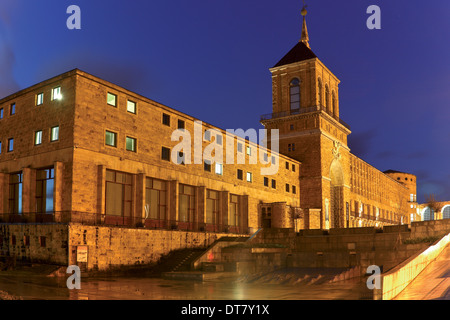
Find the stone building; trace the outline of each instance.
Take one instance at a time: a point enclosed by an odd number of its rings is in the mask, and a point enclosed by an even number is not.
[[[301,40],[271,69],[273,84],[273,113],[261,117],[261,122],[267,130],[267,146],[216,127],[87,73],[76,69],[37,84],[0,100],[0,217],[1,221],[0,248],[10,254],[20,254],[33,244],[30,233],[36,240],[37,249],[27,255],[47,256],[41,249],[50,240],[59,250],[51,256],[63,257],[68,247],[69,263],[75,262],[76,247],[87,245],[92,253],[98,251],[88,266],[95,267],[154,261],[156,256],[149,254],[151,242],[160,243],[158,254],[177,247],[163,245],[176,242],[168,232],[177,233],[177,241],[190,241],[193,246],[199,241],[195,234],[251,234],[261,228],[324,229],[407,224],[416,219],[410,206],[416,206],[416,179],[414,175],[392,171],[383,173],[352,154],[347,144],[350,127],[340,117],[339,80],[311,50],[306,24],[306,11],[301,11],[304,17]],[[136,254],[126,258],[130,251],[114,254],[118,247],[112,242],[132,243]],[[272,130],[279,133],[279,153],[274,151]],[[115,229],[98,229],[98,227],[121,227],[121,234]],[[264,171],[276,167],[275,172],[267,175]],[[142,230],[152,230],[160,232],[142,234]],[[189,142],[181,149],[177,149],[181,142]],[[139,232],[129,232],[131,228],[139,228]],[[58,226],[55,230],[48,226],[52,223]],[[18,248],[17,238],[24,249]]]

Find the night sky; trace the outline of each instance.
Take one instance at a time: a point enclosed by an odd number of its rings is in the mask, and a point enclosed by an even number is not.
[[[299,0],[171,0],[120,1],[116,0],[0,0],[0,98],[67,71],[77,68],[224,129],[251,128],[260,129],[259,116],[271,112],[271,76],[269,71],[299,40],[301,33],[301,10],[303,3]],[[439,200],[450,200],[450,1],[307,0],[308,8],[307,20],[311,48],[318,57],[340,80],[340,117],[352,127],[349,143],[353,153],[382,171],[390,169],[412,173],[418,176],[418,200],[423,203],[427,194],[434,193]],[[67,9],[71,4],[81,7],[81,30],[70,30],[66,27]],[[381,9],[381,30],[369,30],[366,26],[368,5],[378,5]]]

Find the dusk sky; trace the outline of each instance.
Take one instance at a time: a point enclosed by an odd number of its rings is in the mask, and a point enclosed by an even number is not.
[[[0,98],[67,71],[77,68],[224,129],[251,128],[260,129],[260,115],[272,112],[271,75],[269,71],[298,41],[301,35],[301,0],[189,0],[103,1],[97,0],[0,0]],[[308,10],[307,20],[311,48],[318,57],[340,80],[340,116],[353,129],[348,142],[352,152],[381,171],[392,169],[416,174],[418,179],[418,201],[423,202],[427,194],[434,193],[441,200],[450,200],[450,1],[438,0],[427,1],[307,0]],[[71,4],[81,7],[81,30],[70,30],[66,27],[67,9]],[[381,30],[370,30],[366,27],[367,9],[371,4],[381,7]]]

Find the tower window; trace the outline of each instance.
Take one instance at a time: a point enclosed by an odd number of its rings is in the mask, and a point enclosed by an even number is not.
[[[292,110],[296,110],[300,108],[300,81],[298,78],[294,78],[290,83],[290,109]]]
[[[330,104],[329,89],[327,84],[325,87],[325,106],[328,113],[330,113]]]

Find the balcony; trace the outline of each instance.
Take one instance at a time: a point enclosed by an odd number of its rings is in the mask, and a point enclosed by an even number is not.
[[[343,126],[349,130],[351,130],[351,127],[341,119],[335,115],[328,113],[325,107],[323,106],[315,106],[313,107],[294,109],[288,111],[284,111],[275,113],[267,114],[261,116],[261,122],[269,120],[272,120],[290,116],[295,115],[304,114],[323,111],[324,112],[329,116],[331,117]]]

